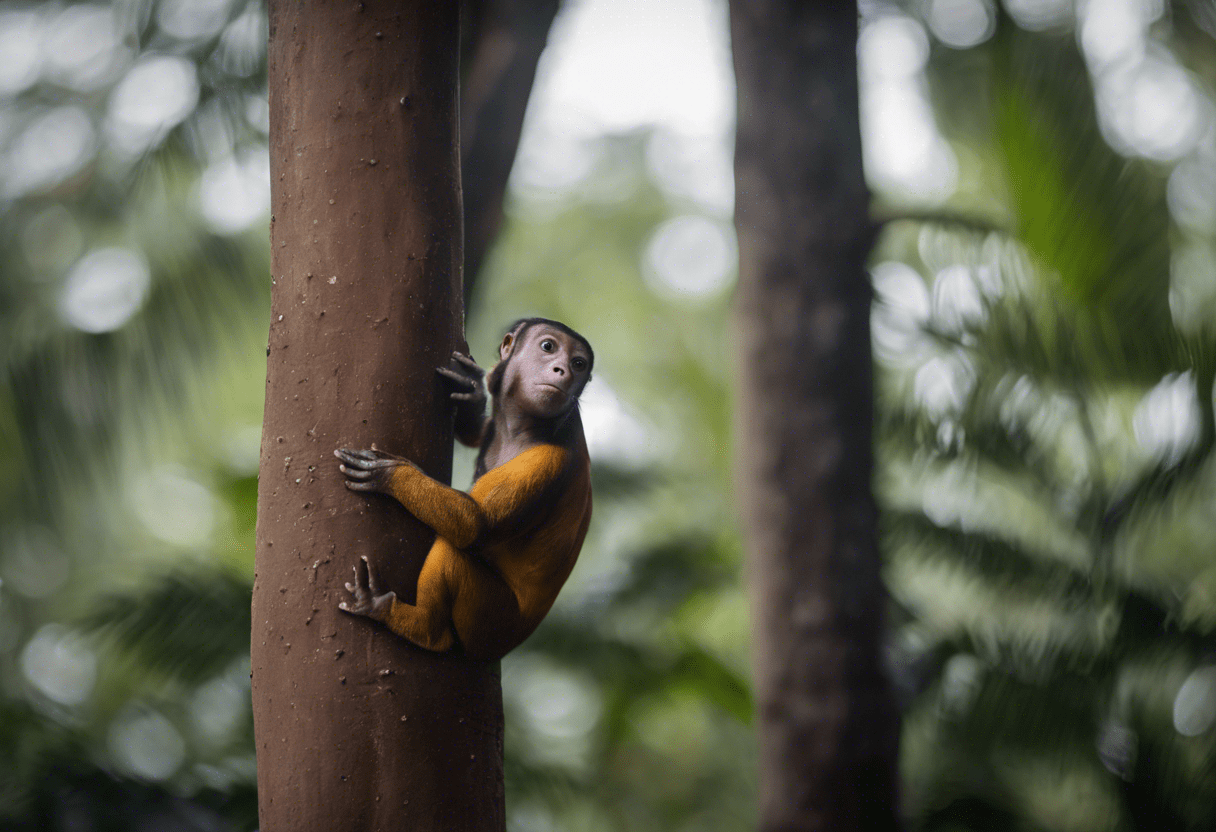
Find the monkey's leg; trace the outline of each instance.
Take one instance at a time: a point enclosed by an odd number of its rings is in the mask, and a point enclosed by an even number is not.
[[[457,552],[456,556],[461,564],[460,593],[455,597],[452,609],[452,620],[456,633],[465,652],[470,658],[485,660],[500,658],[519,643],[523,629],[523,618],[517,596],[499,573],[479,559]]]
[[[451,649],[456,644],[452,621],[453,602],[457,596],[457,583],[452,580],[451,567],[455,553],[446,541],[438,539],[426,558],[418,581],[415,605],[410,605],[394,599],[386,623],[391,631],[425,649],[441,652]]]

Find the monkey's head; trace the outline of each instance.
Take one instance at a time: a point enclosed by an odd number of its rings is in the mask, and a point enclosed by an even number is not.
[[[504,395],[524,412],[536,418],[550,419],[559,417],[572,410],[590,377],[594,359],[593,351],[585,338],[562,323],[542,318],[529,318],[515,322],[507,332],[500,346],[500,359],[487,376],[487,389],[499,402]]]

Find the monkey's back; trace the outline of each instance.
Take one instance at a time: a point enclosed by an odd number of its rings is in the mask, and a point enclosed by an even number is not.
[[[503,497],[503,489],[509,489],[523,478],[542,475],[548,479],[537,506],[530,506],[531,518],[503,518],[502,534],[492,536],[477,554],[464,556],[494,569],[513,593],[518,613],[509,635],[501,630],[491,639],[500,643],[503,653],[517,645],[533,632],[553,604],[574,566],[588,530],[592,509],[590,467],[584,444],[580,442],[573,449],[555,445],[539,445],[525,451],[503,465],[488,472],[473,485],[468,493],[490,512]],[[458,633],[468,652],[480,639],[471,633]]]

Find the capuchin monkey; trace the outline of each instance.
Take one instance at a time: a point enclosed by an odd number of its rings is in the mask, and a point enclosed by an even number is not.
[[[470,658],[499,659],[534,632],[570,574],[587,533],[592,508],[589,459],[577,402],[591,374],[594,356],[587,340],[560,322],[530,317],[514,324],[501,342],[499,360],[487,376],[469,356],[455,352],[450,366],[436,370],[450,384],[456,407],[456,438],[479,449],[472,486],[467,494],[432,479],[410,461],[376,450],[335,450],[350,490],[389,494],[438,535],[424,562],[419,578],[415,605],[405,604],[381,585],[365,556],[356,564],[354,583],[345,584],[351,598],[339,604],[341,611],[382,622],[395,633],[430,651],[446,651],[459,645]],[[493,401],[491,417],[485,418],[487,390]]]

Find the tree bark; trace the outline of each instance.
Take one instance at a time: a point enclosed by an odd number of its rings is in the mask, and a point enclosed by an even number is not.
[[[875,505],[870,488],[873,395],[869,324],[871,297],[864,262],[873,239],[861,159],[856,66],[857,12],[855,3],[838,0],[731,0],[731,22],[739,105],[736,153],[736,221],[741,259],[736,314],[739,350],[738,473],[754,612],[754,651],[759,723],[762,831],[896,829],[898,719],[880,658],[885,596],[880,580]]]
[[[558,0],[480,0],[466,4],[468,25],[461,113],[465,234],[465,271],[464,300],[469,304],[485,258],[501,226],[507,181],[513,166],[537,66],[559,5]]]
[[[450,477],[452,408],[433,371],[462,343],[457,4],[421,0],[315,3],[270,0],[270,63],[273,289],[259,495],[252,648],[254,713],[262,832],[404,829],[485,832],[505,829],[502,784],[502,706],[498,666],[421,651],[364,618],[348,617],[336,609],[357,558],[366,554],[390,587],[408,602],[433,534],[395,504],[346,491],[331,451],[337,446],[378,447],[406,456],[442,481]]]

